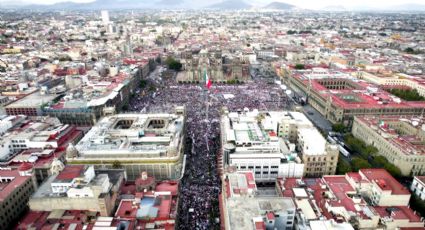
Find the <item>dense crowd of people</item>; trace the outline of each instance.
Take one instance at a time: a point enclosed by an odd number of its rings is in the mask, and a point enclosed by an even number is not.
[[[130,102],[129,107],[132,112],[168,112],[178,105],[185,105],[187,117],[186,130],[186,144],[185,148],[186,160],[185,170],[180,186],[178,225],[176,229],[185,229],[189,226],[193,229],[219,229],[220,225],[219,216],[219,194],[221,190],[221,183],[217,166],[217,158],[220,153],[220,114],[223,107],[227,107],[229,111],[237,111],[245,108],[263,110],[280,110],[285,108],[290,102],[278,85],[268,84],[258,80],[241,85],[214,85],[209,91],[202,85],[178,84],[172,78],[162,79],[150,76],[148,80],[149,88],[143,96],[135,96]]]

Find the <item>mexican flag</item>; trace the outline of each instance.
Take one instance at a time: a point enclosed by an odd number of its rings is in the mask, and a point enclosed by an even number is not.
[[[212,85],[212,83],[208,75],[206,70],[205,69],[204,73],[205,87],[206,85],[207,89],[210,89]]]

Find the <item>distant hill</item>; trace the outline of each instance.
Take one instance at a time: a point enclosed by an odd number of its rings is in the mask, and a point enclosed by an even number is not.
[[[292,10],[298,7],[295,6],[290,4],[289,4],[281,2],[273,2],[269,4],[262,8],[266,9],[281,10]]]
[[[47,10],[90,10],[113,9],[137,9],[148,8],[152,7],[152,4],[137,0],[95,0],[97,1],[86,3],[65,2],[61,2],[49,5],[39,5],[35,4],[22,6],[22,8],[36,9]]]
[[[221,2],[207,6],[206,8],[215,9],[229,10],[233,10],[248,9],[252,7],[251,5],[247,3],[242,0],[226,0]]]
[[[206,8],[222,10],[236,10],[253,8],[253,6],[260,7],[267,10],[298,10],[307,11],[308,6],[301,5],[300,7],[275,0],[269,4],[264,6],[263,0],[210,0],[206,1],[194,0],[114,0],[97,0],[87,3],[78,3],[70,1],[47,5],[45,4],[32,4],[28,5],[26,0],[0,0],[0,8],[16,8],[36,10],[100,10],[104,9],[108,10],[119,9],[199,9]],[[369,7],[366,5],[357,6],[346,8],[341,2],[341,5],[333,5],[327,6],[321,9],[323,11],[376,11],[398,11],[425,12],[425,4],[420,4],[408,3],[397,5],[383,5],[379,7]]]

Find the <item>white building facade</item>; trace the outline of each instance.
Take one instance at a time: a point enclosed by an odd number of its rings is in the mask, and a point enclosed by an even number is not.
[[[287,113],[283,112],[274,112],[266,113],[255,111],[245,111],[241,113],[232,112],[225,114],[222,118],[222,137],[223,145],[224,165],[231,166],[243,171],[248,170],[254,172],[256,181],[261,182],[272,182],[279,177],[300,177],[303,175],[304,165],[295,151],[295,145],[289,142],[288,140],[277,136],[280,119]]]
[[[420,199],[425,201],[425,176],[415,176],[412,183],[411,188],[412,193],[416,195]]]

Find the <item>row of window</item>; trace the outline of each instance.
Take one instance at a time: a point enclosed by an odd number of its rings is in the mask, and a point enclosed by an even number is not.
[[[319,171],[321,172],[326,170],[326,168],[318,167],[314,168],[306,168],[306,172],[314,172]],[[332,167],[328,167],[330,168],[327,170],[331,172],[333,169]]]
[[[380,145],[373,145],[376,147],[380,150],[381,154],[385,156],[390,162],[394,162],[397,159],[408,162],[425,162],[425,158],[423,157],[418,158],[416,157],[410,157],[405,155],[401,153],[396,149],[394,148],[392,144],[386,141],[382,141],[384,142],[380,142],[379,141]],[[368,129],[360,129],[356,127],[354,130],[357,135],[354,136],[371,137],[375,139],[378,137],[377,141],[378,140],[381,139],[379,133],[378,135],[375,131]],[[412,169],[418,168],[422,168],[424,166],[422,165],[414,165],[413,164]],[[401,159],[400,158],[400,154],[402,154]]]
[[[25,143],[25,140],[11,140],[12,143]]]
[[[270,171],[270,174],[272,175],[276,175],[279,173],[276,171]],[[256,175],[261,175],[261,172],[255,172]],[[262,174],[266,174],[268,173],[264,173]]]
[[[20,145],[15,144],[11,145],[13,148],[27,148],[27,145]]]
[[[11,196],[10,203],[7,201],[3,203],[2,208],[5,211],[3,216],[0,216],[0,228],[2,229],[6,229],[11,226],[10,225],[13,220],[18,216],[27,205],[28,200],[33,191],[32,185],[32,181],[28,180],[24,185],[20,187],[17,191],[15,190],[14,194]],[[27,188],[30,187],[29,189]],[[24,191],[23,193],[21,192]]]
[[[316,161],[317,158],[317,161],[327,161],[326,157],[320,158],[322,157],[316,157],[318,158],[314,157],[307,157],[307,161]],[[331,157],[330,159],[332,162],[335,158],[333,157]]]

